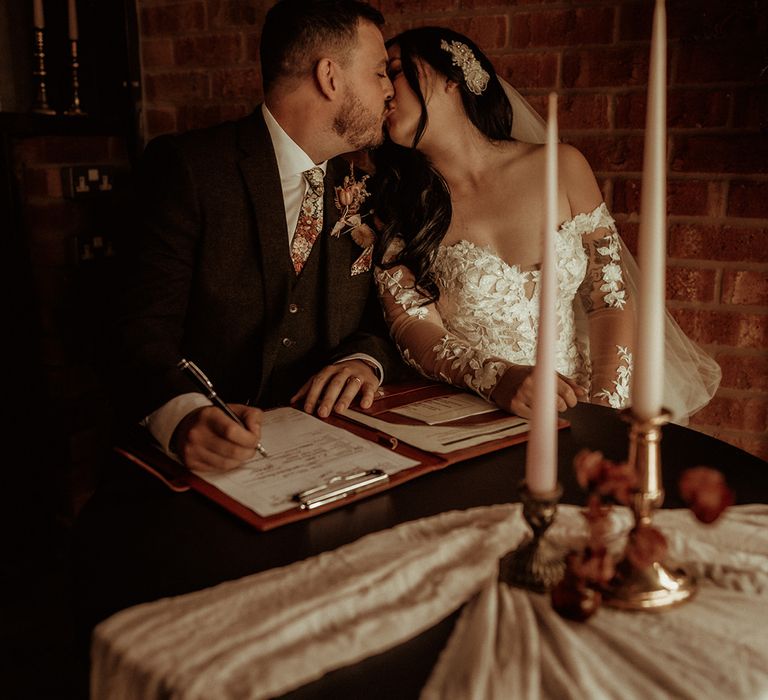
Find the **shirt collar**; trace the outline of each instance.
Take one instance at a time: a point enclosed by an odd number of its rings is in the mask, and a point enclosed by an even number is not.
[[[320,167],[325,174],[327,168],[327,160],[317,166],[312,160],[301,148],[284,130],[276,120],[265,104],[262,104],[262,113],[274,148],[281,180],[291,179],[314,167]]]

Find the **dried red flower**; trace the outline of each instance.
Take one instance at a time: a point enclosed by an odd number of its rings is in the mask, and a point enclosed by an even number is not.
[[[579,552],[573,552],[567,561],[567,567],[577,578],[587,585],[597,588],[604,586],[613,578],[615,571],[615,565],[605,546],[588,546]]]
[[[616,463],[605,460],[602,477],[597,487],[598,493],[602,494],[623,505],[629,505],[637,489],[637,477],[635,471],[631,466],[624,462],[620,463]]]
[[[666,539],[660,531],[653,526],[640,523],[632,530],[629,536],[625,552],[627,559],[636,567],[641,569],[649,566],[655,561],[659,561],[665,558],[668,547]]]
[[[637,479],[634,469],[625,462],[615,462],[605,458],[602,452],[583,449],[574,457],[574,466],[578,483],[592,494],[599,496],[603,501],[611,500],[628,506],[637,488]]]
[[[598,451],[592,451],[587,449],[583,449],[575,455],[573,462],[577,481],[583,489],[589,490],[590,486],[598,480],[603,468],[604,457],[602,452]]]
[[[688,505],[694,514],[700,521],[708,524],[714,522],[727,507],[733,505],[735,499],[733,491],[729,489],[722,474],[718,471],[709,467],[699,466],[684,471],[679,480],[678,486],[681,497]]]
[[[567,572],[563,578],[552,590],[550,594],[551,604],[554,610],[564,618],[580,622],[585,621],[597,611],[601,602],[601,594],[596,590],[587,586],[577,577]]]

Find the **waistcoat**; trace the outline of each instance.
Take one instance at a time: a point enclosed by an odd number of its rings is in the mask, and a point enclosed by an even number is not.
[[[325,229],[313,246],[311,253],[300,274],[295,277],[277,332],[279,343],[270,375],[262,384],[257,404],[263,406],[286,405],[292,396],[312,374],[322,368],[328,350],[322,321],[325,316],[328,296],[321,261],[324,257],[328,233]]]

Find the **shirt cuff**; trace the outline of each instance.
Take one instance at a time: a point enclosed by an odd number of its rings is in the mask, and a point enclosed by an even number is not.
[[[383,367],[380,362],[368,355],[363,353],[355,353],[336,361],[334,364],[355,359],[361,360],[369,364],[376,373],[379,381],[379,387],[383,382],[384,376]]]
[[[214,404],[201,393],[192,392],[175,397],[146,417],[141,421],[141,425],[146,427],[167,455],[176,457],[175,453],[171,448],[170,443],[176,429],[183,418],[194,410]]]

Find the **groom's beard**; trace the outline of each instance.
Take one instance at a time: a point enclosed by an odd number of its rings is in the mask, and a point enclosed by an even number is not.
[[[350,150],[358,150],[377,147],[383,143],[384,139],[383,125],[384,121],[384,107],[381,114],[375,114],[364,106],[358,97],[349,91],[340,107],[334,119],[333,126],[334,131],[351,145]]]

